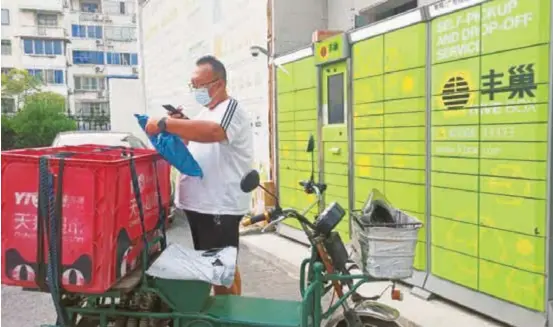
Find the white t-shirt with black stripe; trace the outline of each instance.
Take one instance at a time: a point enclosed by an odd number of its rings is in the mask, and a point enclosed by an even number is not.
[[[227,140],[216,143],[209,143],[189,142],[188,148],[202,169],[204,175],[203,178],[181,175],[179,179],[176,196],[176,203],[179,208],[206,214],[233,215],[244,215],[249,211],[251,200],[251,195],[241,191],[240,182],[243,176],[252,169],[254,156],[253,149],[253,133],[250,120],[248,115],[235,99],[229,98],[212,109],[205,108],[193,119],[213,121],[221,124],[227,135]]]

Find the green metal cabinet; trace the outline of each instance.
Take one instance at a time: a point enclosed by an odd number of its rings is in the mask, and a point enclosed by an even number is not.
[[[278,113],[280,192],[297,202],[306,197],[293,184],[301,175],[300,161],[309,159],[302,151],[295,132],[316,128],[318,144],[318,163],[323,181],[329,185],[324,204],[337,201],[349,210],[361,208],[372,188],[381,190],[393,204],[424,222],[417,245],[415,263],[416,273],[408,281],[420,295],[436,294],[515,326],[544,326],[547,320],[553,321],[553,249],[552,154],[553,55],[551,51],[552,0],[477,0],[469,2],[444,1],[314,44],[308,59],[285,64],[288,81],[299,73],[301,80],[282,87],[279,80]],[[346,219],[338,228],[345,239],[349,239],[349,226]],[[341,117],[330,117],[338,102],[341,107]]]

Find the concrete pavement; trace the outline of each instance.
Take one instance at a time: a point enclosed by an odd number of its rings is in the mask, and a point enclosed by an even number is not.
[[[282,268],[274,258],[257,255],[245,244],[240,248],[239,257],[239,265],[243,278],[243,295],[292,300],[300,300],[298,280],[287,270]],[[43,324],[52,324],[55,320],[54,309],[48,294],[33,292],[24,292],[15,287],[1,286],[1,317],[2,327],[37,327]],[[169,242],[176,242],[192,246],[188,227],[186,221],[181,218],[177,218],[168,233]]]
[[[404,299],[400,302],[391,300],[389,295],[382,297],[381,302],[396,308],[400,311],[404,319],[402,323],[403,327],[417,326],[426,327],[503,327],[507,325],[486,318],[476,313],[439,299],[427,301],[417,297],[410,293],[410,288],[400,284],[399,288],[403,291]],[[248,247],[254,253],[260,256],[271,257],[273,261],[278,262],[280,267],[290,271],[297,279],[299,275],[299,267],[302,261],[309,253],[306,246],[281,237],[273,233],[260,234],[251,232],[241,237],[241,243]],[[386,282],[379,282],[362,285],[359,289],[359,293],[366,296],[378,295],[390,284]]]
[[[298,282],[299,276],[299,264],[308,254],[308,249],[304,246],[273,234],[249,234],[241,238],[241,245],[239,257],[239,265],[243,278],[243,291],[245,295],[281,299],[296,300],[300,299]],[[390,300],[389,296],[385,296],[382,302],[395,307],[402,313],[402,327],[468,327],[499,327],[504,325],[490,321],[475,314],[439,300],[425,301],[410,294],[407,287],[402,287],[404,294],[404,301],[400,302]],[[55,318],[54,309],[51,303],[49,295],[32,292],[24,292],[17,288],[2,286],[1,303],[2,326],[7,327],[35,327],[53,322]],[[187,223],[183,218],[178,217],[168,232],[169,241],[191,246],[191,240]],[[382,292],[387,285],[386,283],[374,283],[361,289],[361,293],[365,295],[372,295]]]

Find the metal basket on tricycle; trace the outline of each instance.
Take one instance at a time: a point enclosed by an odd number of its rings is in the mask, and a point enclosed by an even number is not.
[[[374,278],[395,280],[409,278],[413,273],[413,264],[419,231],[422,226],[422,222],[400,210],[393,207],[378,190],[373,189],[362,210],[352,210],[351,234],[352,258],[364,274]]]

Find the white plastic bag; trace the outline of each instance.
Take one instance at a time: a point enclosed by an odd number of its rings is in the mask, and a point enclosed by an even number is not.
[[[237,247],[228,247],[205,251],[197,251],[178,244],[171,244],[165,249],[154,263],[149,268],[146,272],[149,276],[165,279],[180,280],[198,280],[207,282],[214,285],[229,287],[233,284],[236,266],[237,254]]]

